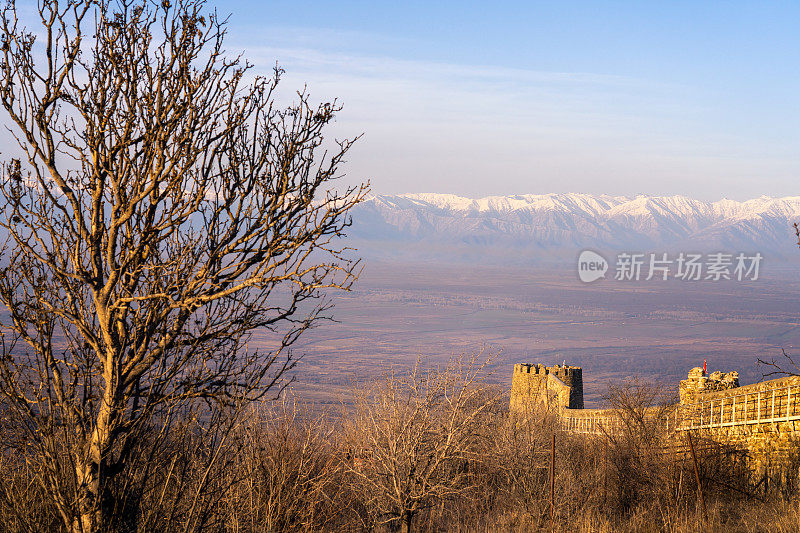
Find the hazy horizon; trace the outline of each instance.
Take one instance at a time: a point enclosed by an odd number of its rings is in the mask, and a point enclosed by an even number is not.
[[[434,190],[470,197],[546,191],[620,195],[683,195],[704,200],[793,196],[800,167],[800,105],[800,75],[794,68],[800,57],[794,22],[800,15],[800,5],[732,3],[670,4],[508,2],[486,6],[448,2],[393,5],[340,3],[334,11],[319,1],[257,3],[247,0],[218,3],[220,12],[231,13],[228,49],[243,52],[261,73],[279,63],[285,70],[284,97],[306,84],[316,100],[338,99],[345,106],[334,127],[338,136],[365,134],[348,157],[346,184],[371,179],[375,194],[397,194],[409,191]]]

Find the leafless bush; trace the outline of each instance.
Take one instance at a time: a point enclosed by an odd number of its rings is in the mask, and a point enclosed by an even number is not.
[[[497,489],[502,495],[498,502],[500,509],[524,509],[541,525],[549,511],[549,501],[548,486],[551,452],[551,436],[558,431],[556,414],[527,405],[525,415],[515,413],[513,417],[502,420],[495,435],[495,442],[499,450],[497,454],[502,460],[499,465],[503,478]],[[559,436],[559,446],[563,442]]]
[[[317,531],[331,527],[342,518],[342,511],[348,509],[348,487],[342,485],[342,466],[337,442],[332,439],[333,429],[324,414],[316,413],[296,399],[292,394],[281,399],[277,405],[263,404],[253,411],[248,424],[242,428],[239,437],[242,441],[242,448],[233,465],[238,477],[236,487],[228,497],[229,512],[242,531]]]
[[[46,531],[58,530],[61,522],[57,509],[49,503],[37,478],[42,474],[34,470],[34,466],[26,462],[22,458],[4,453],[0,458],[0,522],[4,531],[13,532]]]
[[[664,423],[673,408],[674,398],[668,393],[663,385],[643,382],[634,379],[625,382],[609,384],[603,399],[608,408],[612,409],[617,423],[607,431],[601,445],[605,464],[604,483],[609,484],[608,476],[613,487],[614,503],[618,511],[625,512],[644,501],[651,502],[660,500],[660,489],[664,487],[666,462],[662,454],[666,436]]]
[[[608,384],[607,391],[602,397],[606,407],[614,410],[617,419],[621,426],[618,431],[611,432],[608,436],[615,442],[625,439],[635,443],[640,447],[651,447],[658,444],[664,435],[664,422],[672,411],[677,400],[674,393],[668,390],[663,384],[646,382],[642,382],[637,377],[625,382]]]
[[[404,531],[410,531],[419,512],[468,491],[478,481],[470,465],[479,460],[489,445],[490,436],[480,430],[486,427],[481,421],[501,396],[492,393],[485,383],[484,370],[492,358],[481,353],[469,357],[456,358],[445,367],[436,366],[425,370],[419,360],[409,375],[399,377],[393,374],[366,392],[357,394],[352,418],[346,421],[344,436],[350,456],[346,469],[374,523],[379,524],[400,524]]]

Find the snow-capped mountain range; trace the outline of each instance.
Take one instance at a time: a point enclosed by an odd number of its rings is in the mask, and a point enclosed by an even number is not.
[[[431,250],[492,248],[498,247],[531,252],[563,251],[589,247],[598,249],[652,251],[659,250],[714,251],[759,251],[785,256],[796,256],[798,251],[792,223],[800,220],[800,196],[777,198],[763,197],[745,201],[723,200],[708,202],[681,196],[643,196],[629,197],[585,194],[558,194],[495,196],[473,199],[447,194],[372,195],[353,211],[354,225],[348,232],[354,239],[374,248],[381,243],[383,250],[432,246]]]

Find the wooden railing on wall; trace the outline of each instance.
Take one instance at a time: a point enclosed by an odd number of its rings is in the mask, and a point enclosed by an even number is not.
[[[684,431],[700,429],[710,429],[794,421],[800,419],[800,385],[794,384],[756,390],[744,390],[691,404],[679,404],[672,409],[664,420],[665,430],[670,431]],[[564,431],[589,435],[600,435],[612,433],[621,430],[622,422],[612,409],[595,415],[561,416],[561,426]]]
[[[676,429],[680,431],[699,429],[706,429],[786,422],[800,420],[800,406],[798,400],[800,393],[800,386],[790,385],[761,390],[747,391],[701,401],[694,404],[678,405],[674,417]]]
[[[670,410],[664,422],[666,431],[681,431],[779,423],[800,420],[800,384],[778,386],[756,390],[744,390],[690,404],[679,404]],[[567,414],[561,416],[561,426],[563,430],[579,434],[600,435],[618,431],[622,426],[622,422],[612,409],[595,415],[571,416]]]

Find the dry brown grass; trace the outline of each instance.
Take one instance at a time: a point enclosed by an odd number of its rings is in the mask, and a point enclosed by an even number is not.
[[[772,480],[767,491],[730,450],[701,441],[697,443],[703,488],[708,504],[708,519],[702,515],[690,456],[681,452],[663,453],[669,442],[655,424],[629,424],[621,434],[589,438],[561,433],[551,413],[530,413],[529,417],[511,419],[493,390],[480,389],[473,367],[460,367],[470,373],[458,377],[458,366],[452,366],[446,375],[429,374],[432,396],[407,388],[422,377],[398,376],[378,386],[380,404],[362,403],[375,396],[359,393],[362,409],[331,413],[316,412],[290,394],[279,401],[262,403],[240,417],[209,424],[188,411],[173,423],[167,436],[152,434],[152,442],[142,442],[137,461],[120,474],[126,493],[137,495],[126,503],[114,525],[116,531],[199,531],[232,532],[279,531],[393,531],[401,528],[401,520],[388,520],[376,501],[375,482],[393,485],[390,469],[401,466],[409,488],[437,481],[439,489],[430,487],[409,526],[416,531],[552,531],[589,532],[800,531],[800,510],[796,479]],[[0,522],[4,531],[59,531],[62,527],[54,504],[43,496],[39,472],[15,451],[10,437],[0,458]],[[463,440],[429,477],[420,476],[416,470],[455,436]],[[553,432],[556,436],[555,516],[551,517],[549,465]],[[624,388],[625,399],[638,409],[652,391],[639,384]],[[391,448],[402,464],[370,464]],[[377,447],[368,454],[353,452],[357,440]],[[447,419],[459,422],[457,435],[444,430]],[[458,402],[451,392],[460,390],[469,401]],[[450,392],[440,396],[437,387],[446,383]],[[10,427],[3,437],[15,434]]]

